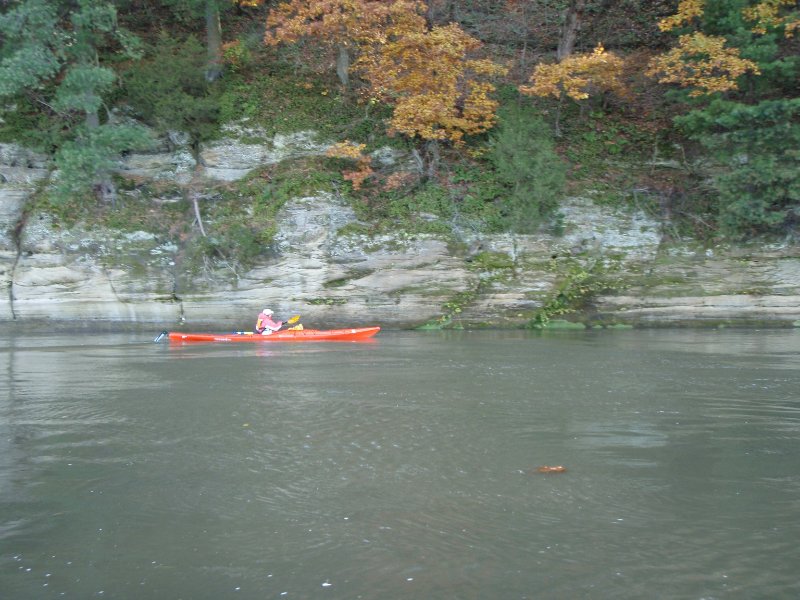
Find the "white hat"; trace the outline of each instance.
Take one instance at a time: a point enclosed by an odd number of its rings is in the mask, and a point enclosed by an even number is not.
[[[273,311],[267,308],[266,308],[262,311],[265,315],[270,316],[274,314]]]

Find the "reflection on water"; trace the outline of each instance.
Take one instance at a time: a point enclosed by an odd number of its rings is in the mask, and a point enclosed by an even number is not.
[[[168,345],[126,336],[7,337],[0,344],[0,465],[0,598],[63,598],[393,598],[791,598],[800,594],[797,578],[800,495],[800,331],[654,331],[538,335],[516,332],[381,333],[373,344]],[[564,464],[568,471],[557,475],[536,474],[536,466]]]

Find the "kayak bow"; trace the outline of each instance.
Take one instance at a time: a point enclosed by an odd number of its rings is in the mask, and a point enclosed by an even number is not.
[[[249,333],[216,334],[204,333],[191,333],[169,332],[168,335],[170,342],[273,342],[288,341],[292,342],[325,341],[357,341],[369,339],[380,331],[380,327],[373,327],[324,330],[305,329],[301,330],[281,330],[269,335],[264,335]]]

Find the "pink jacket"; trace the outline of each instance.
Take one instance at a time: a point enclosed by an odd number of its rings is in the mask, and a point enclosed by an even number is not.
[[[269,330],[270,333],[278,330],[282,327],[283,323],[281,320],[276,322],[272,320],[271,316],[267,315],[262,311],[258,316],[257,322],[255,328],[258,333],[261,333],[265,330]]]

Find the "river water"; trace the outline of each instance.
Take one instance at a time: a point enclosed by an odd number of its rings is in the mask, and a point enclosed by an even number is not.
[[[800,331],[670,331],[555,332],[382,332],[370,343],[154,345],[152,335],[8,335],[0,340],[0,599],[17,600],[60,598],[209,599],[327,598],[331,599],[798,598],[800,592]],[[563,473],[537,473],[542,465],[566,467]]]

